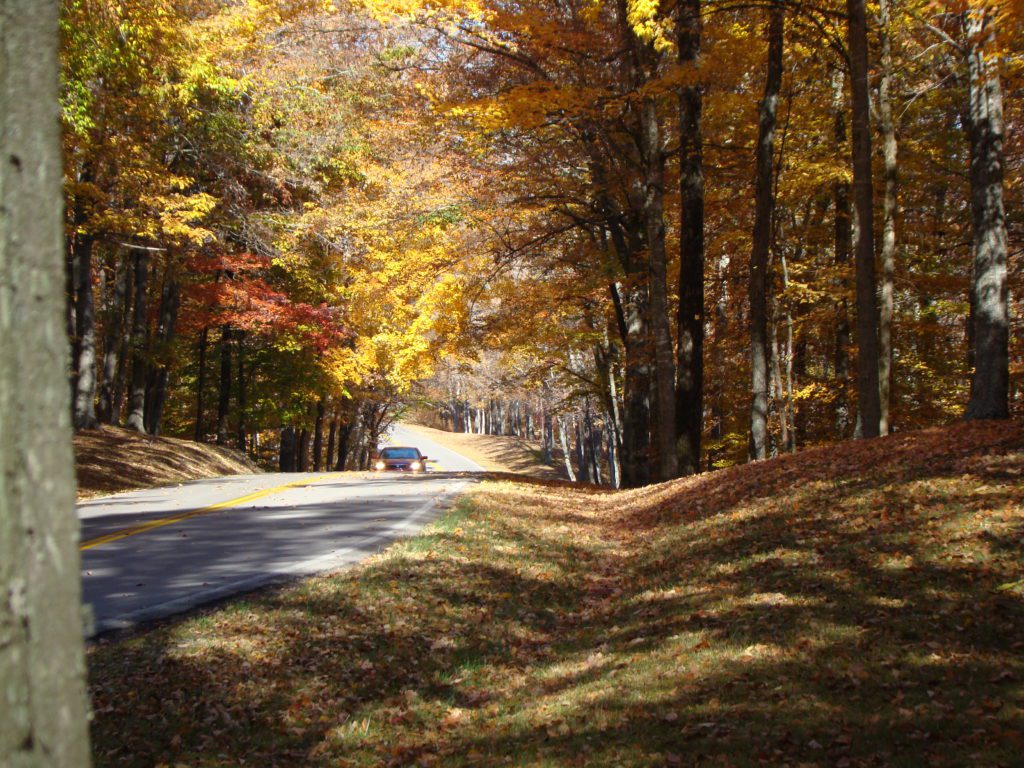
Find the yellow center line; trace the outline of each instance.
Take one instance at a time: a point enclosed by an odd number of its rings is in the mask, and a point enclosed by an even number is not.
[[[313,484],[332,476],[330,473],[310,479],[304,479],[258,491],[244,496],[220,502],[198,509],[115,531],[111,533],[85,541],[80,544],[80,550],[85,550],[189,519],[195,517],[217,511],[234,507],[295,487]]]

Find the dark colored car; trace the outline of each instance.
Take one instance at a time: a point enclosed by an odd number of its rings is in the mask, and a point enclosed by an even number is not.
[[[380,450],[374,463],[375,470],[380,471],[386,470],[420,472],[426,470],[426,464],[427,456],[421,454],[416,447],[390,446]]]

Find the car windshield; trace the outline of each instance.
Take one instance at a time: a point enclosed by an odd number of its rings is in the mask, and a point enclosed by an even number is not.
[[[414,448],[385,448],[381,453],[381,458],[386,459],[419,459],[419,452]]]

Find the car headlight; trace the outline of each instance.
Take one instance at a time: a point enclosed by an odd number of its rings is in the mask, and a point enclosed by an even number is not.
[[[386,465],[384,461],[377,461],[375,465],[376,470],[380,471],[385,469]]]
[[[414,471],[418,471],[422,469],[422,463],[419,461],[413,461],[410,466],[410,468]]]

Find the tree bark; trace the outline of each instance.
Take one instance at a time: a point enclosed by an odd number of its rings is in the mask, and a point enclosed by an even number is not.
[[[677,457],[679,474],[690,475],[700,471],[701,444],[703,425],[704,270],[705,252],[704,221],[705,217],[702,124],[703,91],[700,85],[692,83],[680,88],[680,179],[681,201],[676,415],[677,423]],[[700,55],[702,30],[701,0],[680,0],[678,23],[678,60],[688,74],[692,72]]]
[[[217,433],[216,444],[221,445],[228,445],[228,420],[230,412],[231,384],[231,361],[232,331],[230,325],[222,325],[219,342],[220,360],[219,394],[218,405]]]
[[[0,219],[0,360],[0,500],[0,702],[0,765],[40,768],[84,768],[90,764],[80,592],[80,569],[71,432],[68,351],[65,321],[62,167],[58,114],[58,3],[54,0],[0,0]]]
[[[299,432],[298,449],[298,472],[307,472],[309,469],[309,462],[310,434],[308,428],[304,428]]]
[[[653,337],[654,357],[654,395],[658,417],[653,429],[657,451],[659,480],[669,480],[677,475],[675,395],[675,359],[669,318],[664,209],[664,189],[665,159],[656,104],[652,98],[647,98],[641,106],[641,131],[645,170],[644,191],[644,214],[648,253],[650,331]]]
[[[247,382],[245,366],[245,331],[237,330],[235,334],[235,342],[237,358],[237,379],[238,383],[237,396],[237,407],[238,417],[236,434],[238,449],[244,452],[247,446]]]
[[[103,362],[103,381],[100,387],[98,416],[100,421],[107,424],[114,424],[116,419],[115,390],[119,367],[124,366],[124,360],[120,358],[119,352],[122,345],[123,328],[128,311],[127,290],[128,266],[126,260],[120,258],[115,271],[113,296],[106,313],[106,325],[104,337]]]
[[[150,369],[149,384],[147,389],[146,418],[147,431],[154,435],[160,434],[162,417],[168,393],[168,381],[170,369],[170,347],[175,334],[178,310],[180,305],[180,285],[172,274],[166,274],[161,295],[158,325]]]
[[[563,415],[559,415],[557,419],[557,423],[559,434],[560,446],[563,454],[563,458],[567,477],[571,482],[576,482],[577,478],[572,466],[571,457],[571,452],[568,439],[566,421]]]
[[[201,330],[198,342],[198,362],[196,398],[196,409],[194,433],[195,442],[202,442],[204,438],[204,397],[206,381],[206,361],[208,345],[209,328],[205,325]]]
[[[313,471],[317,472],[321,471],[323,454],[323,428],[325,408],[322,398],[316,405],[316,415],[313,444]]]
[[[774,144],[778,104],[782,78],[784,31],[784,10],[781,3],[774,3],[769,10],[768,33],[768,53],[764,96],[761,102],[756,162],[755,197],[755,216],[749,281],[752,401],[751,406],[750,456],[754,461],[767,458],[768,444],[769,346],[767,308],[768,280],[768,262],[772,243]]]
[[[880,126],[883,142],[884,174],[883,225],[881,252],[882,280],[879,313],[879,375],[880,409],[879,433],[884,435],[890,432],[890,408],[893,358],[892,327],[894,308],[894,285],[898,173],[896,128],[892,110],[892,81],[894,74],[891,46],[890,11],[891,0],[879,0],[881,53],[881,74],[878,99]]]
[[[332,418],[329,423],[327,450],[325,466],[328,470],[332,469],[335,465],[334,458],[335,447],[337,428],[337,423],[336,419]]]
[[[851,185],[844,179],[837,179],[833,185],[834,213],[834,260],[839,276],[836,287],[839,297],[836,305],[834,367],[836,387],[835,410],[835,425],[837,434],[841,439],[849,436],[851,420],[848,394],[849,364],[849,350],[851,339],[848,299],[849,288],[847,275],[852,249],[852,223],[850,207]],[[838,154],[844,155],[846,151],[847,135],[844,92],[844,76],[842,70],[836,69],[833,78],[833,108],[835,148]]]
[[[77,374],[73,410],[73,422],[76,430],[95,428],[98,424],[95,406],[97,378],[95,304],[93,290],[93,251],[94,239],[90,234],[72,237],[75,246],[73,257],[76,263],[75,313],[77,342],[77,358],[74,367]]]
[[[868,46],[865,0],[847,0],[848,24],[848,47],[851,61],[853,193],[857,219],[855,252],[858,349],[858,417],[861,424],[861,436],[866,438],[879,436],[881,411],[879,385],[878,313],[876,299],[871,161],[871,140],[869,120]]]
[[[335,467],[335,471],[345,471],[347,467],[347,463],[349,450],[349,443],[353,427],[351,422],[343,422],[339,427],[338,434],[337,461]]]
[[[280,439],[279,462],[279,468],[281,472],[294,472],[296,469],[296,434],[293,426],[287,426],[281,429]]]
[[[1003,152],[1004,125],[1001,88],[995,44],[994,22],[988,9],[976,8],[966,11],[964,22],[967,44],[969,103],[967,127],[970,145],[970,180],[973,227],[973,265],[972,296],[975,364],[971,382],[970,397],[965,416],[969,419],[1009,418],[1008,400],[1009,382],[1008,357],[1009,321],[1007,275],[1007,237],[1003,196],[1004,157]]]
[[[145,406],[148,336],[147,299],[149,254],[144,250],[138,250],[134,256],[134,290],[133,317],[130,346],[132,357],[132,367],[129,394],[129,411],[126,423],[127,427],[145,435]]]

